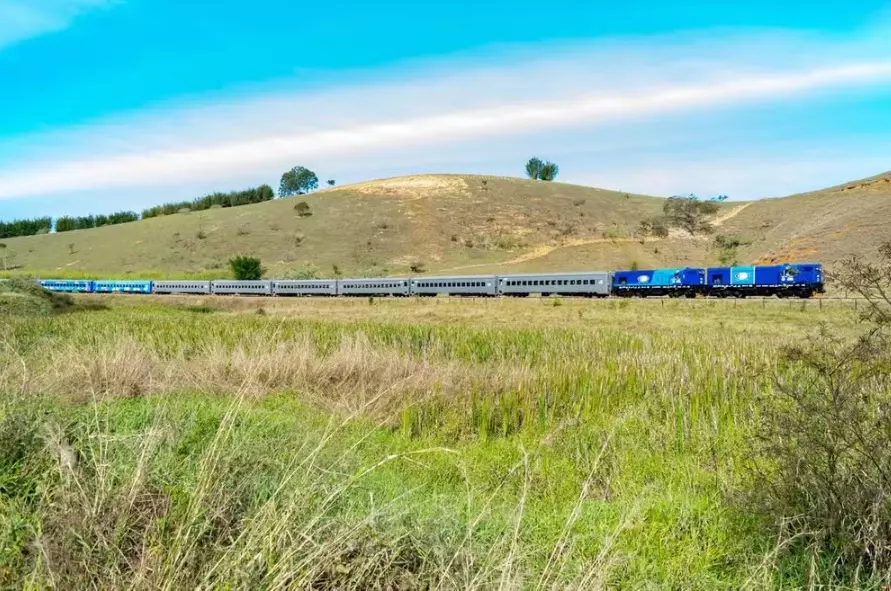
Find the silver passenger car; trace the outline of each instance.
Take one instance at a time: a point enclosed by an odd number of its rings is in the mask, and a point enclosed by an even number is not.
[[[217,295],[272,295],[272,282],[267,280],[244,281],[230,280],[216,280],[211,283],[212,294]]]
[[[410,280],[412,295],[433,296],[440,294],[476,296],[497,296],[497,278],[493,275],[478,275],[476,276],[452,276],[430,277],[415,277]]]
[[[611,274],[607,272],[583,272],[498,275],[498,293],[510,296],[524,296],[535,293],[545,295],[590,296],[606,297],[610,295],[611,283]]]
[[[211,281],[192,281],[188,280],[178,281],[175,280],[171,281],[152,281],[152,293],[161,294],[211,294]]]
[[[277,296],[333,296],[337,295],[337,280],[278,280],[272,282],[272,286],[273,294]]]
[[[379,295],[384,296],[406,296],[410,294],[409,278],[349,278],[337,280],[337,291],[338,295],[347,296]]]

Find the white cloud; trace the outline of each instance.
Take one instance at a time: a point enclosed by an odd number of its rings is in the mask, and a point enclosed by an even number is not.
[[[678,38],[619,40],[587,46],[514,51],[504,56],[483,56],[378,73],[357,73],[344,77],[349,81],[310,93],[278,88],[253,96],[199,101],[138,114],[125,114],[73,130],[8,140],[0,152],[23,155],[0,172],[0,199],[94,190],[180,185],[201,186],[208,178],[215,182],[269,182],[286,167],[299,162],[339,171],[392,169],[395,161],[408,173],[420,162],[487,161],[497,173],[505,164],[492,157],[494,147],[520,142],[525,148],[548,142],[558,147],[560,134],[573,135],[578,144],[578,129],[590,132],[589,142],[599,142],[608,127],[616,152],[629,145],[622,137],[622,128],[657,124],[665,119],[694,118],[709,110],[742,111],[757,105],[798,104],[829,93],[854,93],[882,87],[891,80],[888,38],[880,36],[843,41],[772,32],[740,35],[708,34]],[[658,193],[668,183],[652,170],[638,179],[651,179],[634,191]],[[577,168],[566,180],[591,178]],[[709,175],[707,171],[687,166],[688,174]],[[633,176],[634,166],[614,166]],[[626,152],[626,164],[633,164],[631,154]],[[676,133],[683,120],[667,133]],[[658,146],[660,137],[648,140]]]
[[[78,15],[85,11],[109,5],[114,0],[0,0],[0,48],[37,36],[67,28]]]

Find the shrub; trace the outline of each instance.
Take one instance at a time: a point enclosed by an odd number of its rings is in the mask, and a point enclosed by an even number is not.
[[[238,256],[230,259],[229,263],[236,280],[257,280],[261,278],[265,271],[259,258],[244,256]]]
[[[891,574],[891,364],[891,340],[887,331],[891,326],[891,242],[880,247],[881,265],[854,259],[845,262],[835,279],[841,287],[860,294],[867,302],[864,318],[871,326],[857,341],[846,341],[824,329],[806,345],[785,349],[774,389],[763,397],[752,466],[755,479],[753,497],[759,510],[786,526],[788,536],[802,538],[808,546],[825,556],[835,569],[878,574],[886,581]]]
[[[841,563],[853,569],[865,562],[868,567],[891,569],[891,446],[891,381],[884,363],[889,350],[864,339],[849,347],[824,331],[814,344],[788,349],[784,356],[783,371],[774,392],[765,398],[756,441],[756,456],[760,461],[755,467],[757,493],[753,494],[760,509],[780,522],[788,521],[791,535],[808,535],[816,548],[841,559]]]
[[[294,210],[298,215],[300,217],[308,217],[312,215],[311,209],[309,205],[306,201],[301,201],[294,206]]]
[[[651,234],[654,236],[664,238],[669,236],[669,230],[664,220],[660,218],[653,218],[651,221]]]
[[[416,261],[410,264],[410,270],[414,273],[425,273],[426,271],[424,263],[420,261]]]

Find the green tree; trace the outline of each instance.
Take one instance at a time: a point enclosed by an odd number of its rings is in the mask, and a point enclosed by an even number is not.
[[[2,257],[4,271],[8,270],[7,263],[7,245],[4,243],[0,243],[0,257]]]
[[[554,181],[559,173],[559,166],[555,163],[550,162],[546,162],[541,168],[539,175],[539,179],[543,181]]]
[[[718,212],[720,202],[717,198],[705,201],[692,194],[688,196],[675,196],[669,197],[663,207],[664,217],[669,225],[681,228],[693,235],[700,233],[709,233],[713,230],[710,218]]]
[[[236,280],[259,280],[266,271],[262,266],[260,259],[255,257],[241,256],[237,256],[229,260],[230,267]]]
[[[549,161],[545,162],[536,156],[527,161],[525,168],[526,174],[529,178],[534,180],[553,181],[557,176],[559,172],[559,166]]]
[[[327,179],[327,184],[329,187],[333,187],[336,185],[336,181],[333,179],[329,179],[328,181]]]
[[[540,177],[542,168],[544,164],[542,160],[536,157],[533,157],[528,160],[525,167],[526,174],[530,179],[534,180],[538,180]]]
[[[296,195],[302,195],[318,188],[318,177],[313,171],[301,166],[297,166],[284,173],[281,178],[279,192],[279,197],[288,197]]]

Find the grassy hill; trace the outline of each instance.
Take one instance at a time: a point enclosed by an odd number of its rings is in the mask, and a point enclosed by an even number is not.
[[[428,175],[387,179],[320,191],[311,195],[241,207],[179,214],[111,227],[6,240],[8,260],[19,272],[65,276],[225,276],[230,255],[248,254],[260,257],[273,277],[301,277],[312,273],[330,277],[336,270],[345,275],[403,274],[422,267],[425,271],[481,273],[500,270],[525,271],[639,266],[702,265],[717,261],[712,237],[690,236],[675,230],[665,239],[642,239],[634,235],[640,221],[660,214],[663,199],[579,186],[499,177]],[[850,254],[868,254],[891,219],[891,172],[880,176],[812,193],[746,203],[725,204],[716,219],[716,233],[741,237],[748,243],[740,252],[743,261],[819,260],[830,263]],[[293,208],[302,199],[310,205],[312,215],[301,218]]]

